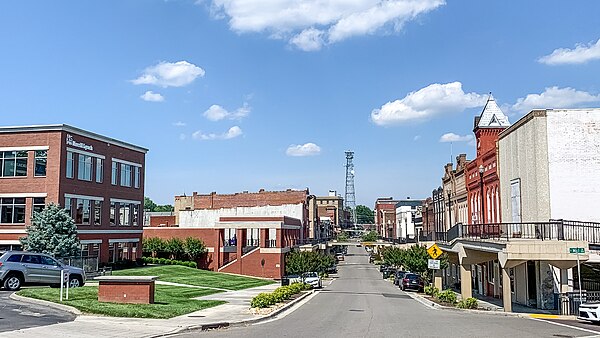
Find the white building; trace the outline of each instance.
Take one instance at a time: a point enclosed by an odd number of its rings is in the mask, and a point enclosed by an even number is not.
[[[400,200],[396,205],[396,232],[398,239],[414,240],[418,235],[418,231],[422,231],[422,208],[423,200],[416,200],[408,199],[406,200]]]

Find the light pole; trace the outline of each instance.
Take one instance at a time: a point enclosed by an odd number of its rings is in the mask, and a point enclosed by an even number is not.
[[[486,220],[485,219],[485,212],[484,207],[485,209],[484,196],[483,182],[484,166],[482,165],[480,165],[478,169],[479,174],[480,178],[480,186],[481,204],[481,208],[482,224],[485,224]]]

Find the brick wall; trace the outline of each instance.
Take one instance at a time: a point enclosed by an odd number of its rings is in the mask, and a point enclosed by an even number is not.
[[[256,193],[250,193],[220,194],[214,193],[201,195],[193,192],[193,209],[215,209],[241,207],[264,206],[270,205],[273,206],[289,204],[293,204],[306,203],[308,195],[308,190],[268,191],[262,190]],[[178,200],[190,198],[185,196],[175,196],[176,204],[183,204],[178,202]]]
[[[239,274],[251,276],[279,279],[284,275],[285,267],[284,254],[276,253],[260,253],[260,249],[246,255],[239,259],[234,263],[221,270],[223,272]],[[264,267],[261,264],[263,258],[265,262]]]
[[[154,304],[155,282],[141,283],[119,283],[102,281],[99,286],[98,293],[98,301],[101,302],[123,303],[138,304]]]
[[[176,226],[176,222],[174,214],[173,216],[151,216],[150,219],[150,227],[169,227]]]

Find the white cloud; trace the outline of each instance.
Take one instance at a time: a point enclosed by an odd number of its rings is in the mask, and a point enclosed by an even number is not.
[[[594,95],[584,91],[579,91],[569,87],[561,88],[555,86],[546,88],[541,94],[528,94],[526,97],[518,99],[511,109],[524,113],[527,113],[531,110],[537,108],[575,108],[587,103],[600,102],[600,95]]]
[[[453,82],[445,84],[432,84],[415,92],[411,92],[402,99],[384,104],[381,108],[375,109],[371,112],[371,120],[376,124],[382,126],[406,123],[416,121],[424,121],[441,114],[448,113],[463,112],[465,109],[483,106],[488,96],[475,93],[464,93],[461,82]]]
[[[197,131],[192,134],[192,139],[203,140],[223,140],[232,139],[242,135],[243,133],[241,128],[237,126],[232,126],[227,132],[220,134],[209,133],[209,134],[202,133],[201,131]]]
[[[371,34],[388,29],[396,32],[400,31],[405,24],[421,14],[429,12],[445,4],[445,0],[333,0],[329,1],[315,0],[212,0],[212,13],[215,18],[229,18],[229,25],[231,29],[240,33],[255,32],[268,32],[272,38],[288,40],[292,44],[305,51],[319,50],[323,44],[341,41],[350,37]]]
[[[159,93],[155,93],[151,91],[147,91],[142,95],[141,94],[140,98],[145,101],[154,102],[162,102],[164,101],[164,97]]]
[[[289,156],[301,157],[302,156],[312,156],[317,155],[321,152],[321,148],[317,145],[313,143],[306,143],[302,145],[297,145],[293,144],[288,147],[285,153]]]
[[[473,135],[465,135],[463,136],[452,133],[447,133],[443,135],[440,138],[439,142],[468,142],[472,140],[473,140]]]
[[[189,84],[194,81],[197,77],[202,77],[205,75],[205,71],[199,67],[186,61],[180,61],[175,63],[165,62],[161,62],[156,65],[146,68],[141,76],[131,81],[134,85],[146,84],[155,85],[163,87],[181,87]]]
[[[600,59],[600,38],[595,44],[591,43],[586,45],[578,43],[574,49],[564,48],[555,49],[551,54],[538,58],[538,62],[549,65],[572,64],[581,64],[590,61]]]
[[[421,139],[421,135],[417,135],[413,137],[413,141],[417,141]]]
[[[234,120],[240,120],[245,117],[249,114],[251,110],[247,103],[244,103],[244,105],[234,111],[228,111],[219,105],[213,105],[206,110],[203,114],[207,119],[213,121],[217,121],[225,119]]]
[[[173,126],[178,127],[184,127],[188,124],[187,123],[180,121],[172,123]]]

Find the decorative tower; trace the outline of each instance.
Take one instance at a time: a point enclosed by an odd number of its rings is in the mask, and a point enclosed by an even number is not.
[[[345,210],[349,210],[351,213],[351,220],[353,225],[355,225],[357,221],[356,214],[355,190],[354,185],[354,166],[353,162],[354,152],[352,151],[345,151],[347,161],[345,166],[346,168],[346,174],[345,197]]]

